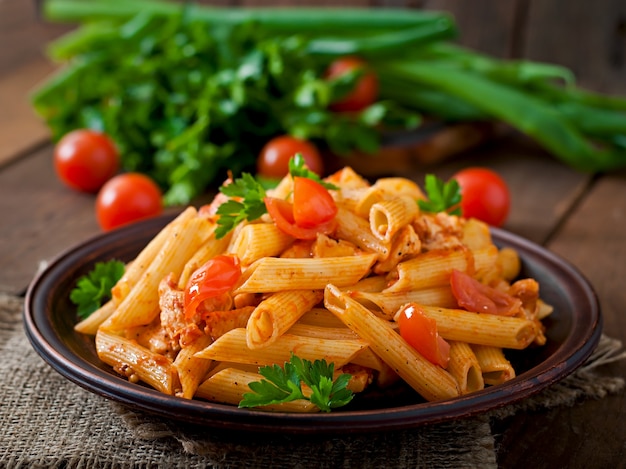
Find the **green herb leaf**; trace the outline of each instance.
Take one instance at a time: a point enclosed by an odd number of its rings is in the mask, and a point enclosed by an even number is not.
[[[461,210],[459,205],[461,201],[461,193],[459,184],[455,179],[445,182],[432,174],[427,174],[425,178],[425,189],[427,194],[428,200],[419,200],[418,205],[422,211],[434,213],[442,212],[446,212],[452,215],[461,215]]]
[[[298,357],[292,353],[290,361],[285,363],[284,369],[277,365],[267,366],[260,368],[259,373],[266,379],[250,383],[249,387],[254,392],[245,394],[238,407],[253,407],[284,403],[299,399],[309,400],[323,411],[328,412],[335,408],[348,404],[353,399],[353,393],[346,388],[352,375],[344,373],[333,381],[334,363],[329,364],[324,360],[317,360],[313,362]],[[302,381],[313,390],[310,398],[303,395],[301,385]]]
[[[100,262],[96,263],[92,271],[78,279],[76,287],[70,292],[70,299],[77,307],[77,314],[83,319],[87,318],[90,314],[97,310],[104,302],[111,298],[111,289],[123,275],[125,270],[125,265],[122,261],[112,260],[105,262]]]
[[[242,177],[235,179],[232,183],[220,187],[220,192],[232,198],[219,206],[216,212],[219,216],[217,223],[219,225],[215,233],[217,239],[220,239],[241,222],[245,220],[251,221],[259,218],[267,212],[264,200],[266,192],[262,184],[255,179],[250,173],[242,173]]]
[[[289,172],[292,177],[305,177],[313,180],[319,183],[327,189],[332,190],[337,190],[339,189],[336,185],[323,181],[317,174],[310,170],[305,166],[305,160],[301,153],[297,153],[294,157],[289,160]]]

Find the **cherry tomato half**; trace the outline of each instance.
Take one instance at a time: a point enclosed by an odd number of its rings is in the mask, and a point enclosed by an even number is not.
[[[335,229],[336,223],[335,216],[338,210],[332,197],[326,188],[319,183],[308,178],[300,177],[294,177],[293,204],[285,200],[271,197],[266,197],[264,201],[270,216],[279,229],[297,239],[315,239],[318,233],[330,234]]]
[[[398,321],[400,333],[404,340],[430,362],[445,368],[448,366],[450,345],[438,334],[435,320],[427,316],[417,304],[409,303],[402,308],[398,317]]]
[[[106,231],[142,219],[158,215],[163,212],[162,192],[154,181],[147,176],[137,173],[124,173],[116,176],[106,182],[97,195],[96,204],[96,215],[101,228]]]
[[[72,188],[80,191],[94,193],[98,191],[104,183],[116,174],[119,168],[119,154],[112,140],[104,134],[88,129],[79,129],[70,132],[61,138],[54,148],[54,164],[57,175],[65,184]]]
[[[319,151],[315,145],[308,141],[299,139],[288,135],[283,135],[274,138],[267,142],[261,151],[257,160],[257,173],[262,176],[269,178],[281,178],[287,175],[289,171],[289,161],[298,153],[302,154],[307,168],[322,177],[324,169],[322,158]]]
[[[329,107],[332,111],[339,112],[358,112],[372,104],[377,100],[379,87],[377,76],[368,66],[366,62],[359,58],[351,56],[347,56],[336,59],[331,63],[326,72],[326,79],[336,78],[348,72],[358,69],[365,69],[364,74],[360,77],[352,91],[339,100],[332,103]]]
[[[477,167],[470,167],[457,172],[453,177],[459,184],[462,196],[461,207],[463,216],[467,218],[475,218],[481,220],[490,225],[498,227],[503,225],[509,213],[510,207],[510,193],[507,185],[500,175],[490,169]]]
[[[505,316],[511,316],[518,312],[521,306],[521,300],[501,291],[484,284],[464,273],[454,269],[452,272],[450,279],[451,290],[459,305],[469,311],[480,313],[484,313]]]
[[[328,191],[319,183],[311,179],[304,177],[294,177],[293,202],[293,215],[295,223],[300,227],[311,228],[325,223],[334,218],[338,211],[337,207],[334,200]]]
[[[188,283],[184,292],[184,306],[186,319],[191,319],[194,315],[198,306],[206,299],[216,297],[225,293],[232,289],[235,284],[239,279],[242,273],[238,258],[230,255],[218,255],[208,261],[193,273]]]

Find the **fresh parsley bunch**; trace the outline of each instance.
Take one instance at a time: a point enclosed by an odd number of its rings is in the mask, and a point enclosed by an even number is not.
[[[254,392],[245,394],[238,407],[255,407],[288,402],[300,399],[308,400],[317,406],[322,411],[329,412],[335,408],[347,405],[353,399],[353,392],[346,388],[352,375],[344,373],[334,379],[334,363],[329,364],[324,360],[317,360],[313,362],[298,357],[292,353],[289,362],[285,362],[284,368],[276,364],[259,368],[259,374],[266,378],[259,381],[249,383],[249,387]],[[302,383],[306,384],[312,392],[308,397],[303,393]]]

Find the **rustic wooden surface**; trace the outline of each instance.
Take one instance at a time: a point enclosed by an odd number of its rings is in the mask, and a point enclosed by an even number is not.
[[[0,184],[0,292],[22,295],[40,263],[99,232],[93,212],[94,197],[70,191],[54,178],[51,160],[53,148],[44,125],[34,115],[28,104],[28,91],[55,68],[44,57],[45,42],[65,31],[68,27],[38,22],[34,2],[19,0],[0,0]],[[461,166],[480,164],[498,169],[511,186],[514,197],[507,229],[543,245],[572,262],[593,284],[600,299],[607,334],[626,342],[626,288],[622,287],[626,272],[626,171],[594,176],[578,173],[557,162],[531,141],[517,134],[508,134],[437,166],[413,168],[411,176],[420,181],[427,170],[445,177]],[[527,0],[504,2],[489,0],[466,2],[461,0],[417,1],[373,0],[323,3],[369,6],[402,6],[450,10],[458,19],[463,44],[500,57],[523,57],[561,64],[575,71],[581,84],[599,91],[626,94],[626,3],[620,0],[597,0],[591,4],[579,0],[546,2]],[[572,407],[515,415],[498,426],[498,460],[501,467],[626,468],[626,396],[623,392],[597,401],[586,401]],[[626,363],[620,362],[605,367],[607,373],[626,377]],[[253,1],[229,1],[220,4],[260,4]]]

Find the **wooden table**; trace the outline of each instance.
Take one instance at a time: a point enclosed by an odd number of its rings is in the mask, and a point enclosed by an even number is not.
[[[32,114],[27,101],[28,90],[53,69],[43,57],[41,45],[65,29],[38,24],[28,3],[9,0],[0,5],[0,34],[19,45],[22,40],[28,42],[21,55],[4,47],[0,62],[0,292],[22,295],[41,262],[100,232],[95,220],[93,196],[73,192],[62,185],[53,174],[52,147],[45,126]],[[544,246],[573,263],[594,285],[601,303],[606,333],[626,343],[626,287],[626,171],[594,176],[578,173],[560,164],[532,142],[522,136],[511,133],[432,168],[415,167],[410,176],[421,182],[425,171],[434,172],[445,178],[462,165],[486,165],[499,171],[510,185],[513,195],[512,211],[505,228]],[[501,467],[626,467],[626,395],[623,391],[600,400],[588,400],[571,407],[527,413],[508,418],[494,430],[498,433],[498,457]],[[622,361],[605,366],[604,372],[616,376],[626,376],[626,362]],[[624,93],[624,81],[604,79],[599,87]],[[425,2],[435,7],[462,8],[457,2]],[[469,36],[471,41],[481,42],[477,33]],[[591,83],[593,78],[586,69],[584,79]],[[507,12],[488,10],[494,15],[502,15]],[[464,15],[462,24],[466,26],[469,20]],[[536,8],[531,12],[538,15],[542,9]],[[530,36],[529,43],[538,47]]]

